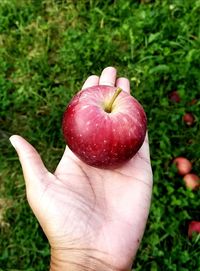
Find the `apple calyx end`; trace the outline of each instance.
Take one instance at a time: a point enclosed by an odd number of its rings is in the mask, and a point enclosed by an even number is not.
[[[110,101],[106,104],[105,103],[104,110],[105,112],[110,113],[112,112],[112,108],[115,101],[119,94],[121,93],[122,89],[118,87],[115,91],[115,92]]]

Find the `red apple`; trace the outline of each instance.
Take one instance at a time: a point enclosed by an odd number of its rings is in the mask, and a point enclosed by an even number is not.
[[[193,125],[193,124],[195,120],[195,119],[192,113],[185,113],[183,117],[183,121],[189,126]]]
[[[188,173],[190,174],[186,174],[183,179],[185,183],[186,187],[192,190],[194,190],[200,187],[200,178],[196,175],[192,173]]]
[[[62,127],[65,140],[72,152],[86,163],[92,166],[100,168],[109,168],[118,167],[130,159],[135,155],[142,145],[146,134],[146,116],[142,107],[138,101],[129,94],[119,88],[107,86],[101,86],[99,85],[88,88],[77,93],[70,102],[64,113]]]
[[[193,233],[197,233],[200,234],[200,221],[192,221],[189,223],[188,232],[188,237],[191,238]]]
[[[181,99],[180,100],[180,96],[178,92],[178,91],[175,90],[169,93],[169,98],[172,102],[179,103]]]
[[[192,167],[192,163],[187,159],[183,157],[178,157],[174,159],[173,163],[175,164],[178,171],[179,175],[182,175],[183,176],[191,171]]]

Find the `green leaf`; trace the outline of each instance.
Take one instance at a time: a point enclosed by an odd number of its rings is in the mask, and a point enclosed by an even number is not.
[[[169,66],[164,64],[161,64],[157,66],[150,69],[149,72],[150,76],[151,74],[160,73],[168,73],[170,70]]]

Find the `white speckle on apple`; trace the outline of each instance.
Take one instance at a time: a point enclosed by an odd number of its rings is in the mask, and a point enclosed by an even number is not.
[[[87,121],[86,125],[88,125],[92,122],[89,121]]]
[[[84,107],[83,105],[81,109],[83,109],[81,110],[88,108],[90,106],[88,105],[84,105]]]
[[[98,127],[100,125],[97,124],[94,126]]]
[[[104,144],[108,143],[107,142],[107,140],[104,140]]]

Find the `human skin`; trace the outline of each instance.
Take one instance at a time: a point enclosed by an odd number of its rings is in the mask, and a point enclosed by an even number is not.
[[[129,161],[119,168],[111,170],[98,169],[85,164],[81,161],[66,147],[63,155],[54,173],[49,172],[43,163],[36,149],[32,146],[23,138],[17,135],[13,135],[10,140],[17,152],[21,163],[26,185],[26,193],[29,204],[48,239],[51,249],[50,271],[92,271],[100,271],[104,270],[121,271],[131,270],[134,259],[144,233],[150,207],[152,188],[152,172],[150,160],[148,139],[147,135],[142,146],[136,155]],[[107,67],[102,72],[100,77],[93,75],[88,78],[83,85],[83,89],[95,85],[106,85],[117,86],[130,93],[130,87],[129,80],[125,78],[117,78],[117,72],[115,68],[111,67]]]

